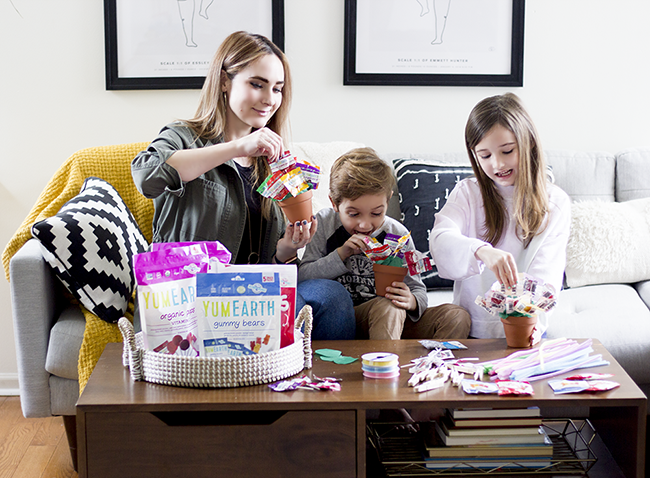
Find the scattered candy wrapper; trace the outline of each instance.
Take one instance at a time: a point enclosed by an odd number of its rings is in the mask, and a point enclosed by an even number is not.
[[[438,341],[425,339],[419,341],[421,345],[430,350],[433,349],[443,349],[452,350],[463,349],[467,349],[467,347],[461,343],[457,341]]]
[[[290,151],[285,151],[278,159],[268,162],[272,172],[262,183],[257,190],[262,196],[271,198],[277,201],[281,201],[288,197],[295,197],[308,190],[317,189],[319,185],[320,175],[320,167],[305,161],[299,161],[292,155]]]
[[[461,381],[461,387],[465,393],[470,394],[477,394],[481,393],[486,394],[495,394],[499,393],[499,388],[496,382],[485,382],[473,380],[466,380]]]
[[[516,381],[502,380],[496,382],[498,389],[498,395],[534,395],[533,387],[529,382],[521,381]]]
[[[292,391],[297,389],[301,389],[321,391],[341,391],[340,379],[329,377],[322,378],[318,377],[314,377],[315,381],[306,376],[302,376],[292,379],[278,382],[268,385],[272,390],[278,392]]]
[[[520,272],[516,286],[506,288],[497,281],[492,286],[483,296],[477,296],[475,303],[491,314],[496,316],[520,315],[532,316],[541,311],[547,312],[553,309],[556,304],[555,297],[556,293],[553,286],[529,275]]]
[[[547,382],[556,394],[604,391],[611,390],[620,386],[620,384],[616,382],[605,380],[574,380],[562,379],[560,380],[554,380]]]

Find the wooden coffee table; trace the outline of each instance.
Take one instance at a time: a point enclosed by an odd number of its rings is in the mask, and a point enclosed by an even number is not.
[[[591,372],[610,372],[621,386],[606,393],[555,395],[545,380],[534,382],[534,397],[500,397],[493,395],[467,395],[451,385],[425,393],[417,393],[406,384],[410,374],[404,368],[398,380],[365,379],[362,375],[360,361],[347,365],[338,365],[315,358],[313,369],[304,372],[310,376],[333,376],[342,379],[341,392],[320,392],[301,390],[279,393],[265,385],[228,389],[188,389],[131,381],[129,373],[122,365],[121,344],[108,344],[77,404],[79,477],[232,477],[353,477],[366,477],[366,410],[403,408],[472,407],[504,408],[538,406],[545,410],[557,407],[589,407],[589,417],[625,475],[631,477],[643,475],[644,465],[647,398],[620,366],[597,340],[593,348],[611,365],[587,369]],[[341,350],[344,355],[359,357],[364,353],[379,351],[397,353],[402,365],[429,352],[415,340],[396,341],[326,341],[313,343],[313,349],[330,348]],[[457,357],[479,357],[483,361],[504,357],[513,352],[502,339],[488,340],[464,340],[467,350],[455,351]]]

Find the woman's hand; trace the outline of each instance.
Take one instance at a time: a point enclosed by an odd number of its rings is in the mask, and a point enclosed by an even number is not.
[[[336,249],[342,261],[344,261],[349,257],[353,255],[362,253],[367,248],[364,239],[366,236],[362,234],[354,234],[341,246]]]
[[[512,287],[516,285],[518,281],[518,273],[516,263],[514,257],[509,253],[495,248],[490,245],[486,245],[481,247],[476,251],[475,256],[484,263],[486,267],[494,273],[499,283],[507,287]]]
[[[318,224],[315,216],[312,216],[311,226],[307,221],[292,223],[287,225],[284,236],[278,242],[276,252],[276,258],[278,262],[285,262],[291,259],[297,255],[297,250],[307,245],[316,233]]]
[[[270,161],[278,158],[283,152],[283,142],[281,137],[273,131],[266,127],[255,131],[250,134],[236,140],[237,145],[240,156],[247,157],[266,156]]]
[[[393,282],[390,287],[386,287],[386,293],[385,297],[390,300],[396,307],[410,311],[416,310],[417,306],[417,302],[414,295],[411,292],[408,286],[403,282]]]

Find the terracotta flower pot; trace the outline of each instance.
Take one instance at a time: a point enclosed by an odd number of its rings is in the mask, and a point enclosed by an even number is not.
[[[537,315],[533,316],[509,316],[501,318],[504,328],[507,344],[509,347],[516,348],[524,348],[530,346],[530,338],[537,321]]]
[[[311,189],[294,197],[289,197],[279,202],[279,205],[282,209],[289,222],[294,224],[299,221],[303,221],[312,222],[312,197],[313,193]]]
[[[402,282],[408,271],[406,267],[389,266],[380,264],[373,264],[373,269],[375,277],[375,283],[376,295],[381,296],[385,296],[386,292],[386,287],[390,287],[392,282]]]

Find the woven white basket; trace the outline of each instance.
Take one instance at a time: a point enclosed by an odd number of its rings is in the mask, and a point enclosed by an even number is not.
[[[311,333],[312,327],[312,309],[307,304],[300,312],[295,323],[295,333],[301,335],[300,327],[305,323],[305,331],[301,341],[299,335],[294,343],[275,351],[252,355],[233,357],[186,357],[164,354],[146,350],[136,342],[133,326],[127,318],[121,318],[118,324],[124,340],[123,363],[130,368],[130,375],[134,381],[142,381],[175,386],[201,388],[223,388],[255,385],[274,382],[296,374],[312,367]]]

